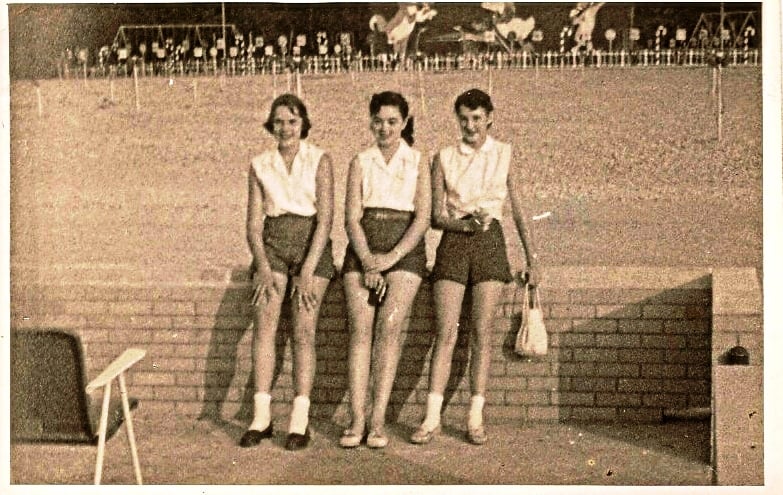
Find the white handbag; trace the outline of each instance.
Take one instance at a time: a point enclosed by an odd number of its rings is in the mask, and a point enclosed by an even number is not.
[[[538,288],[534,287],[531,291],[529,284],[525,284],[523,312],[523,320],[517,334],[514,351],[518,355],[526,357],[538,357],[547,355],[548,341],[548,337],[544,322],[543,313],[540,302],[540,298]],[[532,292],[532,302],[530,297]]]

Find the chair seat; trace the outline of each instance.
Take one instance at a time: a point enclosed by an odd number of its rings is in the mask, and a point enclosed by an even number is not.
[[[79,337],[69,331],[60,329],[17,330],[11,330],[11,414],[10,421],[12,442],[23,443],[43,442],[48,443],[78,443],[97,444],[101,403],[99,395],[94,398],[85,393],[85,376],[83,351]],[[111,437],[120,427],[124,419],[120,398],[111,399],[108,420],[107,438]],[[138,407],[138,399],[128,398],[131,409]]]

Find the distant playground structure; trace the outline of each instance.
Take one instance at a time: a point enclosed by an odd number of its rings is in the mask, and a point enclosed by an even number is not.
[[[65,48],[56,61],[56,73],[59,78],[131,76],[135,69],[139,76],[210,75],[250,75],[288,72],[319,73],[408,70],[520,69],[533,68],[656,66],[699,66],[711,64],[717,57],[724,65],[759,65],[761,44],[756,39],[757,13],[753,11],[702,13],[693,29],[658,25],[653,34],[634,27],[608,28],[599,36],[595,35],[596,18],[605,2],[579,2],[570,12],[559,33],[544,32],[532,16],[525,18],[516,15],[513,3],[484,2],[480,5],[485,15],[465,25],[455,25],[449,33],[430,33],[430,24],[439,12],[427,3],[401,3],[396,14],[388,21],[379,14],[371,16],[366,33],[317,31],[312,33],[290,32],[267,38],[254,32],[244,33],[234,24],[163,24],[121,25],[111,43],[94,50],[83,48]]]

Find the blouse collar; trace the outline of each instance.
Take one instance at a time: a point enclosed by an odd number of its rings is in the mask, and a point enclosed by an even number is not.
[[[307,153],[308,147],[308,143],[302,138],[299,143],[299,149],[294,157],[293,162],[294,163]],[[285,169],[287,169],[285,162],[279,149],[275,146],[273,149],[273,161],[277,166],[281,166]]]
[[[495,140],[489,135],[487,135],[486,139],[482,146],[477,150],[461,140],[459,142],[458,149],[461,154],[466,155],[471,155],[477,152],[481,152],[484,153],[488,152],[495,147]]]
[[[396,161],[406,161],[411,155],[412,149],[404,139],[400,139],[398,148],[392,156],[387,165],[391,165]],[[386,164],[385,159],[382,152],[376,143],[371,147],[371,151],[374,160],[379,161],[379,163]]]

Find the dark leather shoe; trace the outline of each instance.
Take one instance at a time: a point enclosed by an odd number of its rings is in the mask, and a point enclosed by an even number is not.
[[[273,426],[270,422],[270,424],[266,429],[262,431],[256,430],[247,430],[243,435],[239,442],[239,446],[244,448],[251,447],[258,445],[263,439],[267,439],[272,437],[273,433]]]
[[[305,434],[291,433],[287,436],[285,447],[288,450],[294,451],[297,450],[301,450],[305,448],[309,445],[310,439],[310,432],[308,427],[305,432]]]

